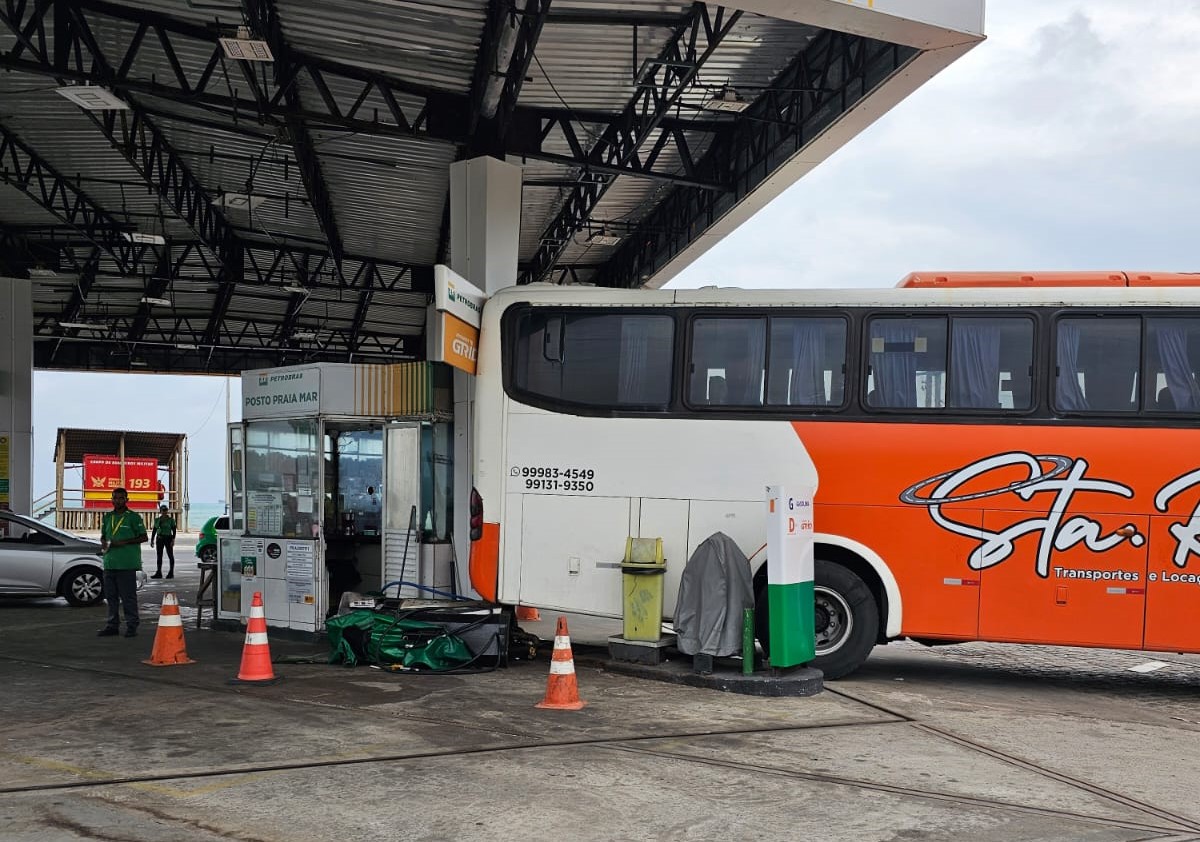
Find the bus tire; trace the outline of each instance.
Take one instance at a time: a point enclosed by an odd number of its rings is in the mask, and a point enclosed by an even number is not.
[[[840,565],[816,558],[814,579],[816,640],[816,657],[810,665],[822,670],[826,679],[834,680],[850,674],[866,661],[877,640],[879,620],[878,606],[869,588],[855,573]],[[755,631],[764,653],[769,658],[769,613],[766,576],[756,577],[755,602]]]

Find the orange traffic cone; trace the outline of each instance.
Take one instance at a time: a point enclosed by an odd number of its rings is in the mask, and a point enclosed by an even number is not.
[[[263,602],[261,592],[255,592],[252,600],[241,664],[235,683],[272,683],[278,680],[273,671],[269,649]]]
[[[154,666],[179,665],[195,663],[186,653],[182,623],[177,596],[174,592],[165,592],[163,598],[157,629],[150,658],[142,663]]]
[[[529,621],[541,621],[540,613],[537,608],[518,605],[515,610],[515,615],[518,620]]]
[[[560,616],[557,621],[556,632],[546,695],[535,707],[546,709],[579,710],[587,704],[579,698],[573,658],[565,617]]]

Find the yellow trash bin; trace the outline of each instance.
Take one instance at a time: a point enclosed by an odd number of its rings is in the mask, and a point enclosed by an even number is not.
[[[666,563],[663,554],[661,538],[631,538],[627,539],[625,557],[622,563],[623,609],[623,636],[625,640],[644,641],[658,641],[661,636],[664,596],[664,578]]]

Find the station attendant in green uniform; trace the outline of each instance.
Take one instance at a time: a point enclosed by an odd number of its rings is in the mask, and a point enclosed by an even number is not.
[[[142,516],[127,508],[128,496],[126,488],[117,488],[112,491],[113,511],[104,515],[101,531],[101,549],[104,560],[104,594],[108,608],[106,626],[98,632],[98,636],[113,636],[119,633],[119,609],[123,608],[126,626],[125,637],[135,637],[140,620],[137,601],[137,573],[142,567],[140,545],[148,539]]]
[[[155,520],[153,526],[154,535],[151,542],[153,547],[157,546],[157,572],[150,578],[159,579],[163,578],[162,568],[163,564],[163,553],[165,548],[169,559],[169,568],[166,578],[170,579],[174,578],[175,559],[173,549],[177,531],[176,521],[169,515],[167,506],[165,504],[160,507],[160,514]]]

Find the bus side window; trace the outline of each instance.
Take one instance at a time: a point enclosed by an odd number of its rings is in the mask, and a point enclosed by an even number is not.
[[[945,405],[946,379],[947,321],[946,317],[924,318],[889,318],[871,318],[869,329],[869,406],[896,409],[922,409],[939,408]]]
[[[1197,383],[1196,372],[1200,362],[1200,319],[1155,317],[1146,319],[1146,357],[1143,375],[1145,409],[1156,412],[1194,412],[1200,409],[1200,387]]]
[[[1136,409],[1137,381],[1139,375],[1141,323],[1139,318],[1117,317],[1077,317],[1060,319],[1057,326],[1056,343],[1057,379],[1055,405],[1059,411],[1126,412]]]
[[[770,341],[767,392],[767,402],[772,405],[799,406],[818,406],[841,405],[844,389],[847,327],[843,318],[789,318],[771,317],[770,322]]]
[[[738,317],[724,318],[704,317],[695,319],[693,326],[691,353],[692,375],[687,401],[694,405],[762,406],[763,401],[766,319]],[[723,400],[716,400],[711,387],[716,376],[723,377]]]
[[[661,411],[669,404],[672,387],[672,355],[674,340],[674,320],[672,316],[611,311],[597,312],[582,311],[541,313],[535,310],[522,315],[513,358],[513,387],[543,401],[608,409],[625,407]]]
[[[952,318],[950,407],[972,409],[1009,409],[1024,410],[1030,408],[1034,333],[1032,319],[1016,316],[995,318]]]

